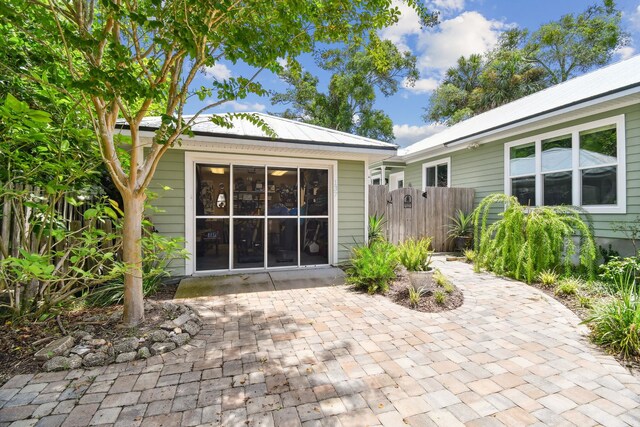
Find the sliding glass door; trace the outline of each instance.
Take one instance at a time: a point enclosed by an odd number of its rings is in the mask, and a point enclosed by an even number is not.
[[[195,267],[197,272],[221,270],[254,269],[319,265],[329,264],[329,170],[291,167],[195,163]]]

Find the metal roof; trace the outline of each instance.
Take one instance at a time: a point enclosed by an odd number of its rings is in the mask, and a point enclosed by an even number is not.
[[[618,62],[535,93],[473,117],[452,126],[439,133],[426,138],[400,150],[398,154],[402,156],[415,155],[421,152],[468,139],[479,138],[488,132],[526,121],[537,119],[541,120],[556,112],[591,101],[596,101],[609,95],[617,95],[624,96],[626,91],[632,90],[636,92],[640,90],[640,54],[626,60]]]
[[[204,136],[256,140],[269,140],[302,144],[371,149],[396,150],[397,145],[368,138],[343,132],[262,113],[249,113],[259,116],[277,135],[275,139],[270,138],[258,127],[246,120],[236,118],[232,120],[233,128],[227,128],[216,125],[210,121],[212,114],[199,115],[191,129],[195,135]],[[161,123],[161,117],[145,117],[140,124],[140,130],[156,130]],[[188,121],[194,116],[183,116],[184,121]],[[129,128],[125,122],[121,122],[124,129]]]

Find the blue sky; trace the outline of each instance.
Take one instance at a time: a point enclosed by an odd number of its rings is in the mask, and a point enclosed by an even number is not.
[[[441,11],[440,25],[429,29],[420,29],[417,18],[410,8],[398,2],[402,15],[398,24],[379,32],[381,36],[392,41],[402,49],[411,51],[417,58],[421,77],[413,88],[402,88],[396,95],[386,98],[379,95],[376,107],[385,111],[393,120],[396,143],[406,146],[438,131],[441,127],[426,123],[421,117],[428,103],[429,97],[441,78],[444,71],[456,61],[459,56],[485,52],[494,46],[500,33],[511,26],[533,29],[546,22],[558,19],[563,14],[581,12],[596,1],[570,0],[432,0],[426,2],[430,9]],[[631,36],[631,44],[616,54],[615,61],[640,53],[640,0],[617,0],[616,5],[623,13],[623,27]],[[271,105],[269,97],[251,96],[243,100],[229,102],[209,112],[245,111],[267,112],[280,112],[287,107],[280,105]],[[208,80],[250,74],[246,65],[223,62],[217,64],[200,77],[196,83],[206,85]],[[287,88],[275,75],[265,72],[258,79],[267,89],[280,92]],[[300,58],[303,67],[319,77],[321,84],[328,82],[329,76],[323,71],[318,69],[309,55]],[[203,104],[195,100],[186,107],[189,114],[197,111]]]

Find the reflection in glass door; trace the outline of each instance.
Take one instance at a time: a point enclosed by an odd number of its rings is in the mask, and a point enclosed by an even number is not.
[[[196,271],[203,271],[271,268],[329,264],[329,170],[325,169],[266,166],[196,164],[195,247],[195,261]]]

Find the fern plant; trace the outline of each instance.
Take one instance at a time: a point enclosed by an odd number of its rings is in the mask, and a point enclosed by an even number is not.
[[[477,258],[474,266],[478,269],[483,267],[496,273],[510,276],[531,283],[543,271],[562,267],[567,275],[573,270],[572,257],[578,253],[579,263],[586,271],[590,278],[594,278],[597,253],[589,218],[584,211],[576,207],[568,206],[544,206],[531,208],[521,205],[515,197],[502,194],[492,194],[483,199],[474,213],[474,244]],[[502,206],[504,211],[498,214],[499,219],[488,226],[489,216]],[[577,235],[581,239],[577,247],[574,240]],[[585,215],[587,220],[583,219],[581,215]]]
[[[379,241],[366,246],[359,246],[354,248],[350,266],[347,270],[347,282],[353,285],[357,288],[364,288],[371,294],[378,292],[386,292],[389,288],[389,282],[396,277],[395,269],[398,265],[398,252],[395,246],[385,241]]]
[[[398,247],[400,261],[408,271],[428,271],[431,267],[433,252],[430,248],[431,240],[430,238],[424,238],[420,239],[409,239],[402,243]]]

